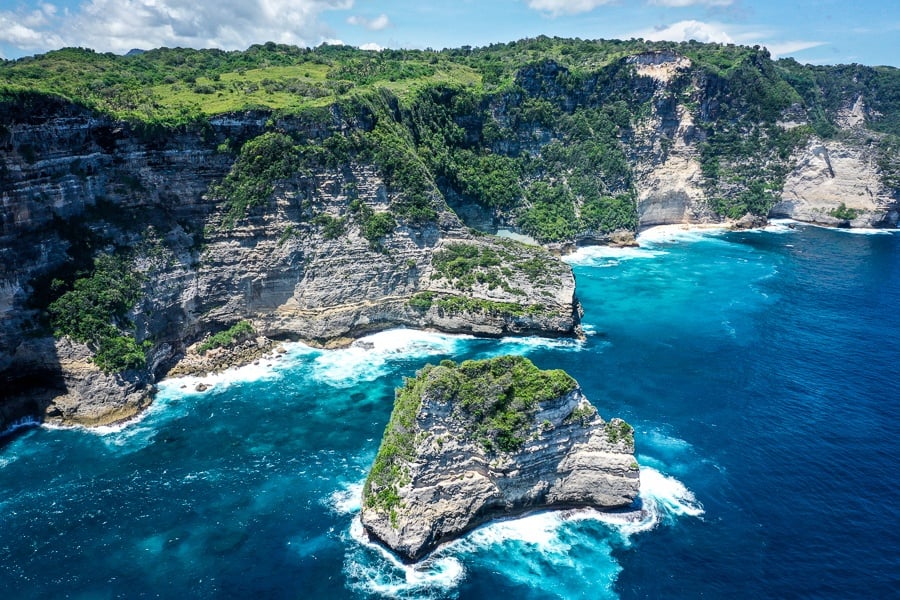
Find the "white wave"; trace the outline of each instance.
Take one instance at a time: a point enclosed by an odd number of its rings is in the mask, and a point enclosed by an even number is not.
[[[21,429],[26,428],[38,427],[41,426],[41,422],[30,416],[26,416],[15,421],[6,428],[0,432],[0,438],[7,436]]]
[[[900,232],[899,228],[866,228],[844,227],[837,227],[813,223],[797,221],[789,219],[773,219],[769,223],[776,226],[782,225],[791,230],[791,225],[797,226],[798,225],[818,228],[843,233],[859,235],[890,235]]]
[[[509,354],[527,354],[534,351],[550,349],[557,350],[572,350],[577,351],[583,349],[585,341],[572,338],[543,338],[535,336],[519,337],[510,336],[501,338],[495,348],[489,351],[481,353],[479,357],[491,357]]]
[[[668,476],[651,467],[641,467],[640,471],[641,487],[641,497],[645,504],[654,504],[660,512],[661,517],[685,516],[696,517],[702,516],[705,512],[701,504],[690,490],[681,482],[673,477]]]
[[[611,267],[619,264],[624,260],[653,258],[665,254],[667,252],[637,247],[586,246],[580,248],[570,255],[562,257],[563,261],[576,266]]]
[[[855,235],[891,235],[897,232],[897,229],[869,228],[830,228],[837,232]]]
[[[358,482],[356,483],[348,484],[343,488],[332,493],[328,498],[327,505],[335,512],[339,514],[354,514],[360,511],[361,507],[361,499],[364,482]]]
[[[461,341],[475,339],[471,336],[445,334],[409,329],[393,329],[368,336],[355,341],[348,348],[324,351],[314,358],[311,364],[311,377],[320,382],[336,387],[349,387],[365,381],[373,381],[390,370],[389,361],[394,360],[456,354]]]
[[[749,232],[762,232],[776,234],[788,234],[797,232],[797,227],[800,223],[791,219],[770,219],[765,227],[757,229],[745,230]]]
[[[548,552],[563,552],[568,549],[559,539],[558,532],[560,525],[564,522],[566,513],[555,511],[550,511],[531,514],[512,519],[496,521],[481,527],[475,530],[455,544],[459,549],[472,551],[477,547],[496,545],[508,541],[516,541],[537,546]]]
[[[709,240],[713,236],[719,235],[729,231],[727,227],[717,224],[694,224],[692,225],[665,225],[652,227],[640,232],[637,237],[638,243],[642,246],[679,242],[692,242]]]
[[[674,452],[683,452],[688,450],[692,447],[690,443],[685,440],[663,433],[659,428],[655,428],[648,431],[643,432],[644,438],[643,440],[644,444],[669,455]]]
[[[230,368],[218,373],[211,373],[204,375],[191,375],[164,379],[157,384],[158,389],[157,398],[166,396],[170,398],[203,393],[208,393],[213,390],[220,390],[237,384],[276,379],[281,376],[279,365],[287,354],[278,354],[273,352],[263,356],[253,364]],[[303,344],[286,342],[282,344],[288,353],[303,354],[306,349],[313,350]],[[205,387],[204,391],[199,391],[201,386]]]
[[[641,488],[640,495],[642,509],[638,512],[603,512],[592,509],[584,509],[567,513],[566,520],[594,520],[602,522],[616,530],[621,535],[623,542],[628,543],[633,535],[655,529],[659,525],[682,516],[699,517],[704,514],[703,508],[690,490],[674,477],[666,476],[656,469],[648,466],[641,466],[640,471]]]
[[[632,535],[650,530],[681,517],[700,517],[704,512],[702,506],[683,483],[651,467],[641,466],[641,510],[622,512],[604,512],[592,509],[538,512],[515,518],[492,522],[438,548],[424,562],[414,565],[405,565],[381,545],[371,542],[364,531],[358,516],[354,517],[348,534],[354,542],[347,550],[344,569],[353,589],[367,593],[397,598],[427,597],[452,591],[466,575],[463,560],[474,560],[530,586],[539,586],[545,569],[568,569],[594,582],[605,580],[612,586],[621,568],[611,556],[610,539],[592,533],[586,538],[582,528],[573,525],[580,521],[601,522],[619,542],[629,546]],[[586,551],[598,553],[590,565],[581,564],[585,559],[573,556],[577,546],[579,556]],[[517,560],[509,562],[502,547],[511,542]],[[345,498],[343,490],[331,496],[337,507]],[[608,559],[609,565],[598,561],[600,557]]]
[[[350,527],[349,534],[354,543],[345,556],[344,571],[347,576],[350,587],[356,591],[394,598],[420,598],[438,595],[443,595],[457,587],[465,575],[465,569],[457,557],[435,555],[423,562],[412,565],[403,564],[392,554],[381,546],[369,540],[358,517],[354,517]]]

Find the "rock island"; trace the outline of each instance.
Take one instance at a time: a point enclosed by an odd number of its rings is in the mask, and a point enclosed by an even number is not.
[[[639,469],[634,457],[633,428],[621,419],[603,420],[572,377],[561,370],[539,370],[528,358],[505,356],[493,359],[426,366],[397,390],[393,411],[363,491],[361,521],[368,534],[409,562],[418,560],[437,547],[493,519],[544,509],[591,507],[605,510],[622,509],[632,506],[639,492]]]

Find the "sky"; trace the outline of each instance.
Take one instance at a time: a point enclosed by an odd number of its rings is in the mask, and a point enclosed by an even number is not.
[[[141,0],[0,0],[0,58],[13,59],[68,46],[90,47],[98,51],[124,53],[135,48],[178,47],[240,49],[268,41],[306,46],[337,42],[373,50],[385,48],[453,48],[466,45],[480,46],[542,35],[588,39],[632,39],[716,42],[766,46],[774,57],[792,57],[802,63],[821,64],[853,63],[900,66],[900,2],[894,0]]]

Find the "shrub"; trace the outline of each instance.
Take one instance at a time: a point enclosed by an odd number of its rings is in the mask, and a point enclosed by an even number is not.
[[[249,321],[244,320],[237,323],[228,329],[217,333],[213,335],[205,341],[198,347],[198,351],[202,354],[213,348],[225,347],[244,340],[255,334],[255,330]]]
[[[859,216],[863,212],[858,209],[849,208],[842,202],[838,207],[830,210],[829,215],[837,219],[844,221],[851,221]]]
[[[131,269],[130,261],[122,256],[103,254],[96,258],[90,275],[76,279],[71,290],[67,291],[49,305],[48,309],[56,337],[67,336],[76,341],[87,344],[95,354],[93,360],[102,371],[110,373],[143,367],[146,363],[146,352],[151,344],[146,341],[140,345],[129,331],[133,326],[126,316],[140,298],[143,277]]]
[[[250,208],[266,203],[274,192],[276,181],[290,177],[299,165],[300,158],[298,150],[289,136],[275,132],[267,132],[245,143],[230,172],[220,184],[211,186],[209,193],[225,201],[226,213],[222,224],[229,228],[245,216]]]

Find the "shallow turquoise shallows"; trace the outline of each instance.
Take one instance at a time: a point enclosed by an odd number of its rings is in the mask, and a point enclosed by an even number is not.
[[[798,598],[892,597],[900,587],[900,529],[896,524],[900,450],[900,234],[854,233],[780,224],[764,232],[646,235],[640,249],[586,249],[571,258],[585,310],[586,341],[523,339],[490,340],[399,330],[374,335],[364,347],[325,352],[291,344],[285,357],[218,377],[208,392],[196,393],[194,379],[165,381],[153,408],[138,422],[110,431],[23,429],[5,437],[0,448],[0,594],[4,598],[371,598]],[[591,511],[539,514],[487,526],[440,550],[419,567],[403,567],[363,539],[357,517],[361,487],[391,409],[394,388],[428,361],[492,356],[505,353],[524,353],[542,368],[564,368],[576,377],[604,417],[621,416],[635,426],[645,519],[627,524]]]

